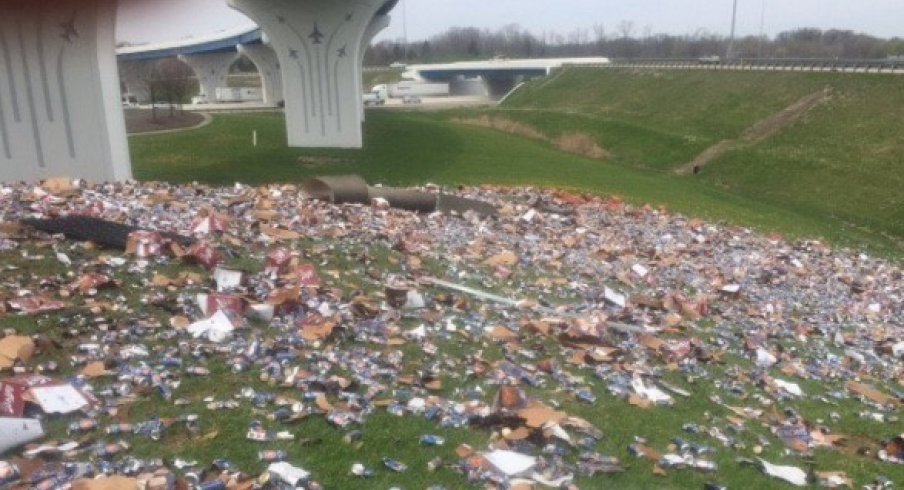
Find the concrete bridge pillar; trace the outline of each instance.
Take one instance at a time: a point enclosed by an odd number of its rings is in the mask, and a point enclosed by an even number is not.
[[[272,47],[266,44],[250,44],[248,45],[237,45],[237,49],[239,53],[244,55],[250,59],[258,69],[261,78],[263,98],[265,104],[275,106],[280,102],[284,100],[282,84],[282,77],[279,60],[275,52]]]
[[[0,181],[34,180],[54,176],[67,176],[95,181],[129,180],[131,171],[114,46],[116,0],[47,0],[39,2],[28,0],[0,0]]]
[[[145,103],[150,102],[150,80],[153,63],[148,61],[125,61],[119,63],[119,74],[121,82],[125,87],[124,93],[128,93],[136,97],[140,103]]]
[[[200,95],[206,96],[209,102],[216,102],[216,88],[227,86],[227,78],[230,68],[239,55],[235,52],[227,52],[225,53],[217,53],[186,55],[179,55],[179,59],[190,67],[194,72],[198,79],[200,87]]]
[[[387,15],[399,0],[226,0],[229,5],[247,15],[263,29],[277,53],[283,77],[288,138],[289,145],[296,147],[325,147],[358,148],[363,147],[363,136],[360,122],[362,85],[362,47],[368,26],[377,15]]]

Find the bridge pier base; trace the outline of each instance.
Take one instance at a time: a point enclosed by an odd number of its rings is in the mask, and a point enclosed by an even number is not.
[[[282,73],[289,147],[324,147],[359,148],[363,146],[363,134],[361,125],[362,65],[362,44],[368,27],[376,15],[386,15],[399,0],[298,0],[291,2],[280,0],[227,0],[228,4],[254,20],[265,32],[276,52]]]
[[[226,53],[218,53],[183,55],[179,55],[178,58],[193,70],[199,82],[200,88],[200,95],[205,96],[209,102],[216,102],[216,89],[220,87],[227,87],[227,78],[230,68],[237,58],[237,53],[233,52]]]
[[[66,176],[94,181],[128,180],[132,177],[114,48],[115,0],[51,0],[39,2],[0,0],[0,140],[0,181],[31,181],[54,176]]]
[[[282,84],[282,77],[279,61],[275,52],[271,46],[264,44],[256,44],[242,45],[240,44],[236,46],[239,53],[245,55],[258,69],[261,79],[263,100],[265,104],[275,106],[284,100]]]

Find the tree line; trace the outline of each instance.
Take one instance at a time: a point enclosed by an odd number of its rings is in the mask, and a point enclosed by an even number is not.
[[[621,21],[611,33],[601,24],[575,30],[567,34],[550,32],[536,34],[513,24],[494,30],[465,27],[455,27],[422,41],[405,43],[401,40],[385,40],[370,46],[364,62],[370,66],[385,66],[396,62],[425,63],[498,57],[520,58],[541,57],[600,56],[612,58],[674,58],[678,59],[725,56],[729,47],[728,37],[701,30],[691,35],[653,34],[649,28],[639,30],[631,21]],[[762,36],[745,36],[735,40],[733,49],[736,56],[742,58],[819,58],[842,59],[875,59],[904,56],[904,37],[885,39],[848,30],[802,28],[780,33],[774,37]]]

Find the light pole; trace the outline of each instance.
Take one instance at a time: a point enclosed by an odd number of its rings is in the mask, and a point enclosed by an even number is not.
[[[408,60],[408,40],[407,17],[407,2],[404,0],[402,0],[403,31],[403,61],[407,66]]]
[[[765,27],[766,0],[762,0],[761,16],[760,23],[760,33],[758,43],[758,52],[757,57],[762,59],[762,47],[764,39],[765,33],[764,27]]]
[[[735,51],[734,46],[736,25],[737,13],[737,8],[738,0],[733,0],[733,10],[732,17],[731,30],[728,48],[727,49],[726,58],[730,60],[735,58]]]

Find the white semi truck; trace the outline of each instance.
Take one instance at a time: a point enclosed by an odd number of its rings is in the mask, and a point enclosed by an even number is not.
[[[431,83],[412,81],[402,81],[394,84],[382,84],[374,86],[372,90],[375,93],[379,93],[384,99],[389,98],[394,98],[403,99],[407,97],[440,97],[450,95],[449,83]]]

